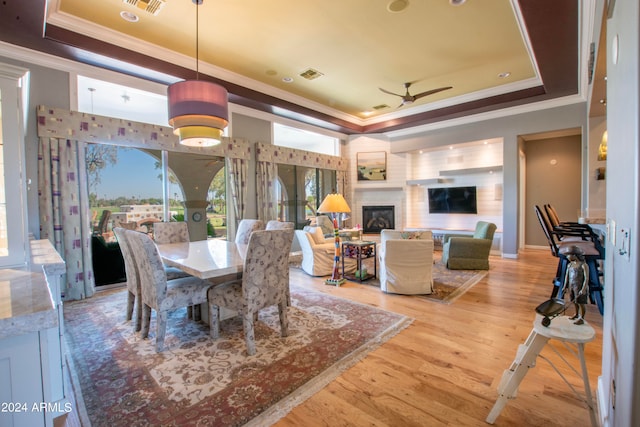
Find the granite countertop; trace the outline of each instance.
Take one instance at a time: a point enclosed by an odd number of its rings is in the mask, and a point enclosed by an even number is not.
[[[32,260],[29,267],[12,269],[0,269],[0,339],[47,329],[58,326],[58,316],[57,307],[49,287],[45,274],[63,274],[65,270],[65,263],[48,240],[31,240]]]

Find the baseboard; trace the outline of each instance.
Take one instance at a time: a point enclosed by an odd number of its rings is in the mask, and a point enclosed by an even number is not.
[[[598,378],[596,394],[597,398],[595,403],[597,407],[598,420],[600,427],[609,427],[608,411],[608,407],[607,403],[606,398],[605,388],[602,382],[602,376],[599,376]]]
[[[507,253],[502,253],[502,258],[513,259],[518,259],[518,255],[517,253],[513,254]]]

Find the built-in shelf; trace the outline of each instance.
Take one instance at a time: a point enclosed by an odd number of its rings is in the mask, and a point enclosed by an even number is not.
[[[473,168],[469,168],[450,170],[441,170],[439,173],[440,176],[452,176],[470,174],[472,174],[498,172],[503,170],[503,165],[497,165],[495,166],[481,167]]]
[[[406,184],[410,186],[422,186],[432,184],[444,183],[448,183],[453,182],[453,179],[447,178],[430,178],[428,179],[418,179],[408,180],[407,179]]]

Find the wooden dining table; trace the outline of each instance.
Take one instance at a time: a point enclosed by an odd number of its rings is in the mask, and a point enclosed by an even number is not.
[[[161,258],[166,265],[178,268],[189,274],[202,279],[214,281],[214,279],[242,272],[247,248],[247,244],[238,244],[224,240],[216,239],[164,244],[157,245]]]

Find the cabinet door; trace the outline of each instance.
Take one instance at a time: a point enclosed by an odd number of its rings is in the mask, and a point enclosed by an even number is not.
[[[31,333],[0,340],[0,427],[44,426],[45,422],[44,412],[37,410],[42,401],[43,403],[40,360],[39,333]]]

